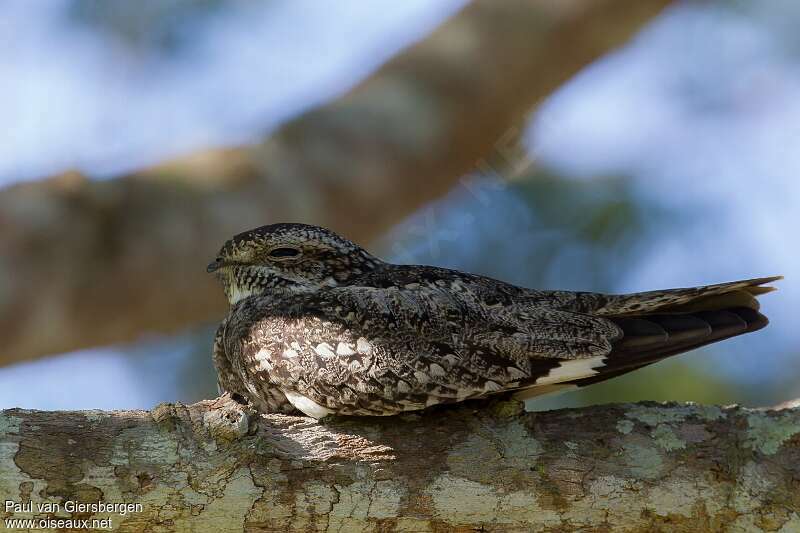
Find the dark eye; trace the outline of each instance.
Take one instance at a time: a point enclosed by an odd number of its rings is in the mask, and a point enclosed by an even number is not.
[[[279,258],[292,257],[296,256],[300,253],[297,249],[285,247],[281,247],[283,248],[278,248],[274,249],[269,252],[269,256],[275,258]]]

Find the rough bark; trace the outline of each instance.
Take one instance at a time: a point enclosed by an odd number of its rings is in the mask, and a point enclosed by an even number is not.
[[[26,501],[142,503],[142,511],[124,515],[83,514],[83,518],[111,516],[114,529],[125,531],[557,531],[703,532],[708,531],[800,531],[800,407],[766,411],[729,407],[644,403],[524,414],[519,403],[504,402],[475,405],[392,418],[334,420],[321,423],[303,417],[246,415],[231,401],[220,399],[187,406],[162,404],[152,412],[45,412],[11,409],[0,414],[0,496],[18,504]],[[16,512],[13,517],[30,517],[31,513]],[[56,517],[71,516],[62,510]]]
[[[222,293],[203,268],[225,239],[246,228],[284,219],[323,224],[365,243],[421,205],[443,194],[483,156],[491,152],[528,110],[589,62],[624,42],[669,1],[665,0],[477,0],[422,42],[408,49],[342,98],[293,120],[258,145],[206,151],[108,181],[91,181],[74,172],[35,182],[19,184],[0,191],[0,336],[4,341],[0,365],[53,353],[131,340],[146,331],[169,332],[224,314]]]

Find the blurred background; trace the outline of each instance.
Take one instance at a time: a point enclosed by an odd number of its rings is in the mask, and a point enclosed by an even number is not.
[[[500,16],[480,1],[337,2],[335,8],[309,1],[69,0],[9,0],[0,5],[0,258],[0,406],[46,409],[147,409],[162,401],[192,402],[217,395],[210,353],[212,334],[226,311],[220,289],[205,279],[205,265],[228,236],[256,225],[288,220],[328,224],[395,262],[434,264],[487,275],[530,287],[628,293],[780,274],[788,278],[761,302],[772,323],[767,329],[671,359],[601,385],[532,403],[532,409],[649,399],[763,406],[800,397],[800,331],[793,316],[800,302],[800,254],[796,251],[800,193],[800,5],[795,1],[678,3],[659,13],[658,2],[626,28],[630,35],[584,42],[576,27],[604,28],[609,22],[575,2],[563,11],[527,14],[537,20],[553,17],[516,42],[514,30],[482,28],[515,16],[522,3],[508,2]],[[508,35],[507,47],[483,45],[494,30]]]

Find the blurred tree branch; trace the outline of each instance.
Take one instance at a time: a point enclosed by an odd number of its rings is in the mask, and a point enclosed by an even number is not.
[[[797,531],[800,526],[800,408],[766,411],[727,407],[648,403],[612,405],[539,413],[523,413],[518,403],[496,402],[386,418],[338,418],[321,424],[308,418],[279,415],[249,416],[223,398],[187,406],[164,403],[152,411],[86,412],[47,412],[12,409],[0,412],[0,494],[13,502],[71,501],[142,504],[142,511],[112,517],[114,528],[124,531],[627,531],[632,532]],[[30,518],[30,513],[6,511],[2,518]]]
[[[669,2],[665,0],[477,0],[423,41],[399,55],[343,97],[293,120],[258,145],[206,151],[107,181],[92,181],[74,171],[32,183],[21,183],[0,191],[0,337],[4,339],[0,365],[65,351],[133,340],[144,331],[169,332],[221,316],[226,306],[221,292],[203,268],[224,240],[243,229],[277,221],[303,221],[327,226],[366,243],[422,205],[444,194],[483,157],[495,150],[497,141],[532,108],[585,65],[621,44]]]

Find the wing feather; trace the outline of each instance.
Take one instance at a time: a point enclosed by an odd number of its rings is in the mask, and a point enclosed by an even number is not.
[[[245,370],[256,384],[268,373],[269,386],[297,393],[324,407],[351,414],[386,414],[488,395],[535,385],[540,379],[544,385],[594,375],[590,365],[562,366],[563,361],[591,360],[593,365],[611,351],[612,341],[621,335],[621,330],[610,320],[557,310],[505,307],[499,312],[482,312],[480,306],[470,305],[468,291],[453,291],[443,286],[420,289],[350,287],[301,296],[290,307],[267,298],[256,303],[255,317],[242,345],[248,360],[269,359],[269,370],[255,363],[245,365]]]

